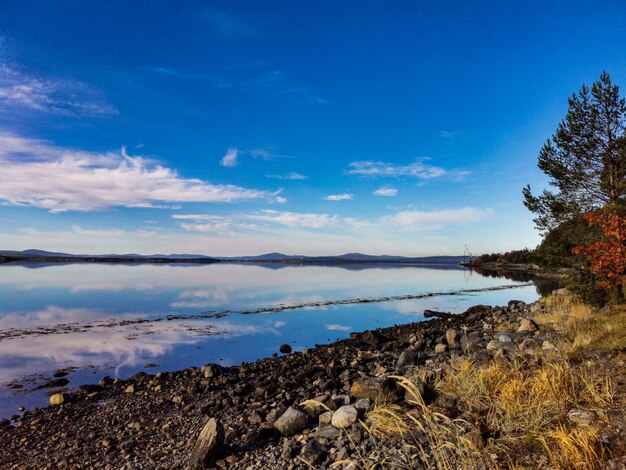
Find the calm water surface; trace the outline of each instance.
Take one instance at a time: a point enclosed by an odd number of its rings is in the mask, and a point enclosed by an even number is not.
[[[46,390],[33,390],[51,377],[57,369],[73,368],[68,376],[70,387],[96,382],[105,375],[126,378],[139,370],[170,371],[212,362],[231,365],[266,357],[277,351],[280,344],[289,343],[296,350],[347,337],[350,332],[423,320],[423,309],[443,310],[458,313],[475,304],[501,305],[513,298],[531,302],[539,296],[537,287],[526,282],[483,276],[455,266],[362,266],[358,269],[320,266],[272,266],[224,264],[202,265],[136,265],[72,264],[39,267],[15,265],[0,266],[0,417],[15,414],[19,406],[44,406],[47,402]],[[271,307],[310,304],[325,301],[426,294],[478,289],[514,285],[513,289],[431,296],[426,298],[297,308],[273,313],[243,314],[239,312]]]

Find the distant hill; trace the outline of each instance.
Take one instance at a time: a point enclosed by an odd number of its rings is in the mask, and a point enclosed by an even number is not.
[[[78,262],[126,263],[174,263],[178,262],[191,263],[209,263],[218,262],[218,260],[204,255],[180,254],[172,254],[168,255],[158,254],[151,255],[127,254],[100,254],[96,255],[80,254],[73,254],[58,252],[52,252],[35,249],[30,249],[22,251],[0,250],[0,263],[15,262],[55,262],[59,263]]]
[[[408,257],[384,255],[368,255],[360,253],[350,253],[334,256],[312,256],[288,255],[274,252],[261,255],[233,257],[220,257],[219,260],[235,262],[293,263],[316,264],[338,264],[361,263],[400,263],[423,264],[457,264],[465,260],[465,256],[440,256],[418,257]]]
[[[134,253],[126,254],[99,254],[95,255],[83,254],[73,254],[58,252],[52,252],[36,249],[29,249],[22,251],[0,250],[0,262],[85,262],[136,263],[140,262],[151,263],[171,263],[182,262],[189,263],[234,262],[259,263],[310,264],[339,265],[367,263],[385,264],[458,264],[466,259],[462,256],[445,256],[407,257],[383,255],[368,255],[360,253],[350,253],[334,256],[311,256],[291,255],[275,252],[251,256],[229,257],[210,257],[205,255],[191,254],[162,254],[142,255]]]

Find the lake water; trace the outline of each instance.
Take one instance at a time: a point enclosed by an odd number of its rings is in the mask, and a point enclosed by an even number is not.
[[[96,382],[105,375],[125,378],[140,370],[151,372],[176,370],[212,362],[230,366],[270,356],[285,342],[297,350],[347,337],[350,332],[424,320],[423,311],[429,309],[458,313],[475,304],[503,305],[512,298],[533,302],[539,295],[538,287],[523,281],[494,277],[485,277],[458,266],[396,266],[362,265],[357,269],[324,266],[250,265],[220,263],[208,265],[118,265],[97,264],[41,265],[0,265],[0,417],[15,414],[19,407],[45,406],[49,389],[32,390],[49,379],[56,370],[71,367],[69,388]],[[366,303],[348,303],[363,298],[385,300]],[[512,289],[477,291],[500,286],[516,286]],[[396,298],[433,294],[424,298]],[[264,313],[241,313],[264,309]],[[442,295],[461,290],[467,291],[451,295]]]

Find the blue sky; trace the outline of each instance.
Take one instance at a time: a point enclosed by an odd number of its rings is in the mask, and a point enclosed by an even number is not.
[[[1,1],[0,9],[0,249],[36,248],[76,252],[189,252],[213,255],[239,255],[278,251],[296,254],[338,254],[351,251],[404,255],[460,254],[466,242],[475,254],[535,246],[540,239],[522,202],[521,189],[527,182],[539,190],[547,181],[536,167],[537,152],[565,114],[569,95],[607,70],[618,84],[626,87],[626,3],[619,1],[512,1],[276,2],[140,1]]]

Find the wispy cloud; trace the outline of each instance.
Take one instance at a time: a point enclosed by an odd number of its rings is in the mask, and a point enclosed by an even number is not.
[[[265,176],[268,178],[273,178],[283,180],[303,180],[308,179],[308,176],[303,175],[299,173],[293,171],[285,174],[270,174]]]
[[[284,225],[290,227],[298,227],[320,229],[336,224],[338,217],[325,214],[307,213],[284,212],[273,210],[264,210],[261,214],[248,216],[249,218],[260,221],[269,222],[276,224]]]
[[[375,176],[396,177],[407,176],[422,179],[428,179],[437,178],[446,175],[447,171],[440,167],[427,165],[419,161],[406,165],[399,165],[392,163],[387,163],[380,161],[356,161],[348,164],[352,168],[346,172],[349,174],[367,176]]]
[[[352,194],[342,193],[343,194],[339,194],[329,195],[324,198],[325,200],[332,201],[352,200],[353,199],[353,195]]]
[[[80,81],[57,78],[40,77],[26,72],[16,65],[4,61],[0,57],[0,107],[13,112],[18,111],[34,111],[65,115],[70,115],[100,117],[114,115],[118,113],[117,109],[102,98],[97,90]]]
[[[180,177],[176,171],[153,160],[140,156],[129,156],[123,147],[121,152],[96,153],[54,146],[47,141],[24,138],[10,134],[0,134],[0,200],[11,205],[33,206],[48,209],[52,212],[100,210],[115,207],[170,207],[166,203],[207,202],[228,202],[250,199],[274,200],[276,193],[230,185],[217,185],[198,179]]]
[[[489,208],[483,209],[467,207],[456,209],[447,209],[435,211],[400,211],[393,215],[381,218],[380,222],[402,228],[413,230],[436,230],[451,225],[463,225],[480,221],[485,218],[490,217],[495,215],[495,211]]]
[[[394,178],[405,177],[409,177],[426,180],[444,177],[452,177],[456,179],[460,179],[470,173],[466,171],[456,170],[450,171],[441,167],[429,165],[420,160],[407,165],[401,165],[379,161],[357,161],[349,163],[350,168],[346,174],[375,177],[389,177]]]
[[[376,196],[391,197],[396,196],[398,190],[396,188],[386,187],[381,187],[373,192],[372,194]]]
[[[221,165],[227,167],[234,167],[238,165],[238,158],[240,154],[237,148],[229,148],[226,153],[222,158],[220,162]]]
[[[185,230],[191,232],[222,232],[239,233],[248,231],[257,232],[273,225],[277,225],[297,229],[330,229],[347,234],[354,234],[355,229],[361,236],[366,230],[369,234],[379,236],[389,229],[396,231],[433,231],[455,225],[465,225],[478,222],[496,214],[491,208],[484,208],[462,207],[464,208],[446,209],[430,211],[406,210],[372,219],[361,219],[350,217],[342,217],[325,213],[305,213],[270,210],[265,210],[255,213],[240,213],[227,216],[204,214],[176,214],[171,217],[177,220],[184,221],[179,225]]]
[[[461,131],[453,131],[443,130],[439,132],[439,136],[443,139],[448,141],[452,141],[456,139],[457,137],[461,135]]]
[[[220,165],[227,167],[233,167],[238,166],[241,162],[241,157],[244,156],[261,159],[267,161],[272,161],[284,158],[294,158],[293,156],[279,153],[271,148],[257,148],[250,150],[242,150],[235,147],[230,147],[220,161]],[[275,177],[282,179],[304,179],[302,178],[280,178],[277,174]],[[293,173],[292,174],[297,175],[297,173]]]

